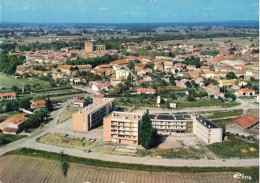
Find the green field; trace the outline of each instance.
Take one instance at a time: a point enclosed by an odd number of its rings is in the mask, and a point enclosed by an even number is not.
[[[202,107],[223,107],[225,108],[232,107],[240,104],[236,102],[225,102],[225,103],[218,100],[212,99],[199,99],[195,101],[179,100],[172,100],[177,104],[177,108],[185,108]]]
[[[51,88],[51,87],[48,81],[44,81],[37,78],[28,79],[28,78],[15,79],[14,76],[8,75],[6,75],[6,76],[1,73],[0,74],[0,88],[5,86],[6,90],[0,90],[0,92],[6,92],[11,91],[10,89],[12,86],[16,86],[20,88],[27,84],[28,84],[32,86],[35,84],[39,84],[40,89],[44,89]]]
[[[209,150],[210,150],[216,155],[221,158],[221,157],[228,158],[258,158],[259,156],[259,142],[253,143],[249,143],[242,140],[236,139],[236,138],[232,136],[228,136],[228,140],[225,141],[221,143],[218,143],[207,146]]]
[[[212,112],[210,116],[208,116],[208,119],[212,119],[223,118],[231,117],[229,118],[236,117],[237,117],[243,114],[243,110],[241,109],[236,109],[238,110],[226,111],[216,111]]]

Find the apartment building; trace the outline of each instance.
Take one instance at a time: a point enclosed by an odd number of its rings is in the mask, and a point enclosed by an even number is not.
[[[86,132],[102,124],[103,120],[103,116],[104,117],[113,111],[115,107],[115,99],[113,98],[95,98],[93,103],[77,112],[72,115],[73,131],[77,131]]]
[[[126,144],[134,144],[138,145],[139,141],[139,127],[140,119],[141,121],[143,115],[141,114],[132,113],[120,112],[112,112],[112,113],[104,118],[103,135],[104,141],[106,142],[110,142]]]
[[[201,140],[207,144],[211,144],[219,142],[222,142],[223,138],[223,129],[218,126],[214,123],[204,117],[200,115],[197,115],[195,119],[194,117],[193,124],[193,133],[198,136]]]
[[[190,115],[152,115],[151,113],[150,117],[150,121],[151,120],[153,128],[155,128],[156,129],[158,134],[161,135],[171,135],[175,133],[193,133],[193,120]]]
[[[158,134],[167,136],[176,133],[192,133],[198,136],[201,140],[207,144],[210,144],[218,142],[222,142],[223,130],[218,126],[209,120],[204,117],[200,115],[164,115],[150,114],[150,118],[152,125],[157,131]],[[110,142],[126,144],[138,144],[139,142],[138,137],[139,139],[139,124],[143,115],[142,114],[121,112],[113,112],[113,113],[104,118],[104,124],[103,128],[104,132],[104,142]]]

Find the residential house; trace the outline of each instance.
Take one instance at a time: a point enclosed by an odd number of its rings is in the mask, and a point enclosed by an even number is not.
[[[146,77],[145,75],[141,81],[140,79],[140,83],[148,83],[153,81],[151,77],[146,75]]]
[[[118,79],[112,78],[110,79],[110,83],[112,86],[116,86],[121,83],[122,83],[122,79]]]
[[[16,114],[9,117],[4,121],[1,123],[0,124],[0,129],[1,129],[3,133],[8,134],[16,134],[22,131],[23,129],[23,123],[29,118],[25,117],[28,115],[25,113],[19,113],[21,114]]]
[[[16,99],[16,93],[12,92],[10,93],[1,93],[0,96],[0,101],[5,100],[9,100]]]
[[[254,136],[255,138],[259,139],[259,118],[250,114],[244,116],[242,116],[229,123],[230,124],[226,125],[226,132],[230,133],[234,135],[246,136],[246,137],[250,136]]]
[[[209,96],[211,95],[215,96],[219,96],[220,94],[220,88],[218,86],[210,84],[210,85],[207,86],[206,90]]]
[[[177,80],[175,81],[176,85],[177,86],[182,88],[186,88],[186,82],[190,81],[186,79],[183,79],[179,81]]]
[[[116,79],[127,79],[128,75],[129,77],[130,72],[128,70],[122,69],[116,69]]]
[[[255,96],[255,91],[251,89],[247,88],[241,88],[243,89],[239,89],[235,91],[235,95],[238,97],[243,96]]]
[[[31,101],[30,107],[35,110],[42,109],[44,109],[46,106],[46,102],[43,100],[33,100],[35,101]]]
[[[97,91],[105,90],[106,92],[108,89],[108,84],[106,83],[96,83],[92,85],[92,90]]]
[[[157,92],[153,89],[144,88],[140,88],[138,89],[137,90],[137,94],[154,94]]]

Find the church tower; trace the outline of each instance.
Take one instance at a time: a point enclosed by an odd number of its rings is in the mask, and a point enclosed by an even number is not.
[[[93,49],[94,45],[93,47],[93,40],[89,39],[90,40],[85,41],[85,51],[89,53],[93,53],[94,50]]]

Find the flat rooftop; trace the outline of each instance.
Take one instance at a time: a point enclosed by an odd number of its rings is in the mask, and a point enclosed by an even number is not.
[[[111,102],[115,101],[115,98],[94,98],[94,99],[93,103],[80,110],[79,113],[89,114],[93,112],[107,104]]]
[[[124,120],[122,121],[127,120],[128,122],[128,120],[133,122],[137,122],[142,118],[143,114],[135,113],[119,112],[115,111],[113,112],[109,115],[107,117],[112,119],[115,120]]]
[[[197,122],[198,121],[206,127],[209,128],[221,128],[219,127],[214,123],[201,115],[198,115],[196,118]]]
[[[157,114],[159,115],[150,114],[151,121],[152,120],[156,119],[159,120],[191,120],[191,116],[189,115],[163,115]]]

